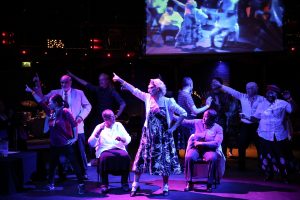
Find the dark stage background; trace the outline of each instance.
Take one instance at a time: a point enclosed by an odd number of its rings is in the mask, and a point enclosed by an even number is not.
[[[264,88],[266,84],[276,84],[283,89],[290,90],[295,100],[299,103],[300,97],[299,88],[300,82],[298,70],[300,60],[299,55],[300,34],[299,21],[299,1],[284,1],[286,8],[284,27],[284,50],[279,52],[270,52],[211,54],[152,56],[145,56],[145,5],[143,0],[121,1],[99,1],[95,0],[63,1],[54,0],[50,1],[7,1],[1,2],[0,11],[0,32],[13,33],[12,38],[1,35],[1,39],[11,42],[11,44],[0,44],[0,99],[3,99],[7,106],[18,112],[36,109],[22,106],[21,102],[32,99],[31,95],[25,93],[25,83],[33,85],[32,78],[37,72],[43,83],[44,93],[59,87],[59,78],[69,70],[84,79],[96,85],[99,73],[106,72],[111,75],[115,72],[132,84],[145,91],[150,78],[155,78],[159,76],[165,81],[169,92],[168,96],[175,96],[179,88],[182,76],[190,76],[194,79],[194,90],[203,98],[208,90],[210,79],[214,76],[220,76],[232,87],[244,92],[246,83],[250,81],[256,81],[260,88],[260,94],[264,95]],[[126,92],[120,91],[126,101],[127,105],[123,118],[133,115],[143,116],[143,103]],[[55,48],[47,49],[47,39],[61,39],[65,45],[63,49]],[[84,90],[90,101],[94,102],[93,96],[84,88],[74,81],[72,86]],[[91,39],[101,39],[100,49],[91,48]],[[31,61],[31,68],[21,68],[22,61]],[[199,104],[204,100],[198,98]],[[120,86],[116,84],[118,91]]]

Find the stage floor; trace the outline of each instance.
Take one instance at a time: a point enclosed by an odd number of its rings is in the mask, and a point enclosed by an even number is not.
[[[205,185],[198,185],[196,191],[184,192],[185,182],[184,175],[172,175],[170,178],[169,185],[170,193],[168,197],[162,196],[162,178],[159,176],[152,176],[148,174],[143,174],[141,178],[141,190],[136,197],[130,197],[129,194],[122,191],[120,183],[120,177],[116,176],[110,176],[110,191],[107,195],[103,195],[100,193],[100,189],[97,185],[97,176],[95,166],[91,166],[88,171],[89,179],[86,183],[86,194],[82,195],[77,195],[76,190],[77,183],[74,175],[69,175],[68,180],[63,183],[58,183],[56,189],[53,191],[44,191],[40,188],[47,182],[38,182],[27,184],[24,192],[18,193],[8,196],[0,196],[0,200],[31,200],[35,199],[40,200],[62,200],[85,199],[91,200],[100,198],[116,200],[123,199],[170,199],[187,200],[200,199],[204,200],[211,199],[219,200],[232,199],[244,199],[259,200],[263,199],[282,200],[295,200],[300,198],[300,174],[295,172],[289,184],[283,183],[276,179],[269,182],[265,182],[262,172],[258,168],[254,150],[248,151],[247,166],[247,171],[239,171],[237,166],[236,149],[234,149],[233,154],[234,156],[227,159],[227,166],[225,174],[219,185],[210,193],[205,192]],[[133,172],[130,175],[130,181],[133,182]]]

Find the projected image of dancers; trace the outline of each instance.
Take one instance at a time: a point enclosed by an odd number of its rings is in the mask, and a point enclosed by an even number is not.
[[[284,8],[282,0],[146,0],[146,16],[147,24],[146,55],[157,54],[175,54],[198,53],[220,53],[243,52],[279,51],[283,50],[282,20],[284,12]]]

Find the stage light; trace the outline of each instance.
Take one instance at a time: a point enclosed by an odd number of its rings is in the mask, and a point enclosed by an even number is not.
[[[111,59],[112,55],[111,53],[107,53],[106,55],[109,59],[110,57]]]
[[[103,41],[101,39],[97,38],[91,38],[90,41],[90,46],[89,44],[90,48],[91,49],[95,50],[99,50],[103,49],[102,43]]]
[[[127,52],[126,55],[127,59],[128,58],[134,57],[135,53],[133,52]]]
[[[47,48],[64,48],[64,44],[62,40],[58,39],[47,39]]]
[[[5,45],[9,46],[15,44],[14,35],[14,33],[12,32],[2,32],[1,35],[2,44]]]
[[[21,54],[25,55],[29,53],[28,52],[27,50],[21,50]]]

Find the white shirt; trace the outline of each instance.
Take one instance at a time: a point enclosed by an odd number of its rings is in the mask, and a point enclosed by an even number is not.
[[[69,108],[71,108],[71,89],[70,89],[66,92],[67,94],[67,103],[69,104]],[[62,90],[62,94],[61,95],[63,99],[64,101],[65,99],[65,92],[66,91]]]
[[[266,100],[265,99],[263,96],[257,95],[254,97],[253,98],[252,102],[247,94],[243,93],[242,93],[231,88],[223,85],[222,88],[223,91],[228,93],[240,101],[242,109],[242,113],[243,113],[247,116],[253,116],[257,109],[259,104]],[[241,121],[248,124],[254,123],[246,119],[242,118]]]
[[[258,106],[256,113],[253,116],[259,119],[260,119],[258,130],[258,135],[266,140],[270,141],[274,141],[274,137],[276,137],[276,140],[279,141],[286,139],[288,136],[288,130],[286,126],[285,127],[286,121],[286,113],[291,113],[292,109],[291,104],[283,100],[276,99],[274,103],[271,104],[270,102],[266,100]]]
[[[96,135],[100,130],[101,124],[97,125],[88,140],[89,145],[96,148],[96,158],[99,158],[101,154],[103,151],[112,149],[117,148],[121,149],[125,151],[126,151],[126,145],[130,144],[131,138],[129,134],[128,134],[123,125],[119,122],[115,122],[111,128],[105,127],[101,132],[99,137],[97,138],[95,137]],[[120,141],[116,140],[118,136],[122,138],[125,142]]]

